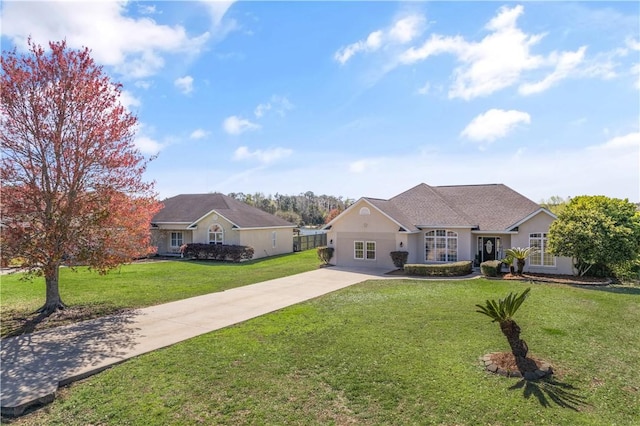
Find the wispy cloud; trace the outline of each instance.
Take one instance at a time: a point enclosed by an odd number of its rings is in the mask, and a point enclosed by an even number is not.
[[[267,112],[272,111],[280,116],[284,116],[286,113],[294,108],[294,106],[286,96],[273,95],[268,102],[262,103],[257,106],[254,110],[254,114],[256,118],[262,118]]]
[[[226,118],[223,122],[223,128],[225,132],[231,135],[238,135],[243,133],[247,131],[257,130],[261,128],[259,124],[251,122],[250,120],[239,117],[234,115]]]
[[[374,52],[386,46],[396,44],[405,44],[412,41],[424,31],[426,21],[423,15],[413,14],[397,19],[390,27],[371,32],[366,38],[342,47],[335,52],[334,59],[338,62],[343,65],[358,53]]]
[[[264,150],[258,149],[251,151],[247,146],[240,146],[234,153],[233,159],[237,161],[248,160],[254,160],[264,164],[269,164],[281,159],[288,157],[294,152],[290,149],[278,147]]]
[[[206,137],[211,133],[200,128],[195,130],[190,134],[190,138],[195,140],[202,139]]]
[[[514,110],[491,109],[479,115],[472,120],[461,133],[461,136],[465,137],[475,142],[479,142],[483,144],[490,143],[498,139],[506,136],[516,128],[519,124],[529,124],[531,121],[530,115],[525,112]]]

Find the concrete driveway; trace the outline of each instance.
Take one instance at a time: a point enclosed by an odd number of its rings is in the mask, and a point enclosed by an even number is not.
[[[130,358],[170,345],[326,294],[372,278],[386,278],[383,271],[367,271],[330,267],[210,294],[141,309],[118,315],[110,316],[2,340],[0,353],[1,363],[1,391],[0,398],[2,415],[20,416],[27,407],[52,402],[58,387],[89,376]]]

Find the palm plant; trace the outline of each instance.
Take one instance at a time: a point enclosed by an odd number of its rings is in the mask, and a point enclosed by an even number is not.
[[[508,258],[516,259],[517,263],[517,274],[522,275],[526,260],[529,256],[537,253],[538,249],[534,247],[529,247],[523,248],[518,247],[514,248],[506,249],[505,253]]]
[[[530,288],[528,288],[520,294],[509,293],[507,297],[496,302],[495,300],[487,300],[485,306],[478,304],[475,306],[479,308],[476,312],[489,316],[494,322],[498,322],[502,332],[507,339],[513,354],[517,362],[525,359],[528,351],[527,343],[519,337],[521,330],[517,323],[513,320],[513,316],[520,307],[529,294]]]

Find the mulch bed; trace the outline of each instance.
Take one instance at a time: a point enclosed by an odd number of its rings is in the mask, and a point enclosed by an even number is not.
[[[529,355],[524,361],[518,364],[514,356],[511,352],[496,352],[485,355],[479,359],[488,372],[505,376],[510,377],[524,378],[528,380],[538,380],[549,376],[553,374],[553,369],[549,363],[534,356]]]
[[[543,274],[539,273],[525,273],[521,275],[508,273],[498,277],[507,280],[521,280],[542,282],[559,283],[563,284],[580,285],[603,286],[611,284],[611,280],[607,278],[593,277],[582,277],[566,275]]]

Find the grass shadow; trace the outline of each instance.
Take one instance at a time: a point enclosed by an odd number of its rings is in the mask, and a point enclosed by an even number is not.
[[[587,405],[582,396],[578,393],[579,389],[570,384],[561,382],[551,377],[542,380],[532,381],[523,379],[508,389],[511,390],[523,390],[523,396],[526,400],[533,396],[537,399],[541,406],[548,408],[555,404],[560,407],[570,409],[577,412],[581,411],[580,408]]]
[[[618,285],[614,285],[600,286],[578,285],[571,285],[576,288],[585,289],[599,291],[618,294],[640,295],[640,287],[636,286],[631,286]]]

